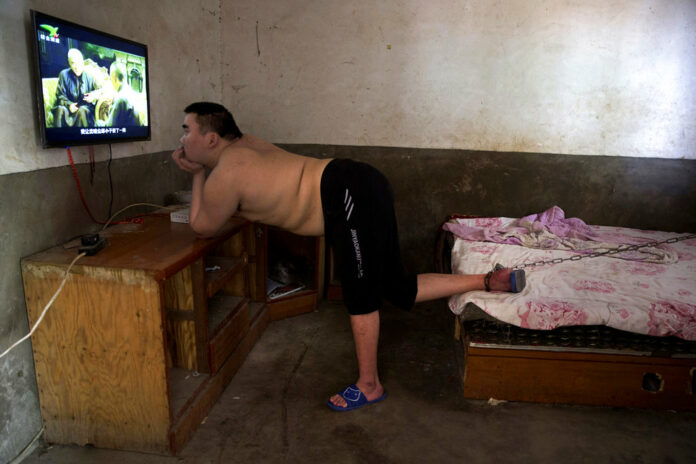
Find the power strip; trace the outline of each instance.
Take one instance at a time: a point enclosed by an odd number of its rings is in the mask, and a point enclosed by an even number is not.
[[[96,254],[107,245],[108,245],[108,241],[106,237],[101,237],[97,234],[92,234],[88,235],[81,236],[81,245],[78,251],[80,253],[84,253],[88,256],[92,256]]]

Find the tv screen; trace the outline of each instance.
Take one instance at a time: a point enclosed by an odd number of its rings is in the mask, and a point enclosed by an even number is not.
[[[31,10],[34,40],[36,47],[36,74],[39,120],[43,147],[62,147],[142,140],[149,140],[151,131],[148,95],[148,57],[146,45],[135,42],[35,11]]]

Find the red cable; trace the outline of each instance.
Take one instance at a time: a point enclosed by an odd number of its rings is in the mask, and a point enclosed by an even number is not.
[[[71,152],[70,147],[66,147],[69,159],[74,176],[77,186],[80,198],[85,209],[92,221],[98,224],[103,225],[107,223],[102,221],[97,221],[93,216],[86,203],[81,186],[74,162]],[[143,217],[146,216],[154,215],[157,213],[145,213],[130,217],[126,217],[124,220],[116,222],[110,222],[109,225],[121,224],[128,223],[143,224]]]
[[[80,198],[85,209],[92,221],[98,224],[104,225],[106,222],[97,221],[93,216],[85,201],[83,194],[74,162],[71,152],[71,148],[66,146],[69,159],[77,186]]]

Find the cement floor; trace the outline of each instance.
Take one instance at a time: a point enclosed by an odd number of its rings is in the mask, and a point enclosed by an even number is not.
[[[348,318],[340,304],[324,302],[316,312],[271,324],[197,432],[178,456],[160,456],[73,446],[48,446],[44,443],[23,462],[30,464],[96,463],[103,464],[238,463],[462,463],[683,463],[696,462],[696,414],[628,409],[508,403],[492,406],[485,402],[461,398],[451,336],[452,322],[443,301],[421,306],[408,314],[391,308],[383,311],[380,352],[380,374],[389,396],[385,401],[354,412],[336,413],[325,407],[326,398],[355,380],[357,370]]]

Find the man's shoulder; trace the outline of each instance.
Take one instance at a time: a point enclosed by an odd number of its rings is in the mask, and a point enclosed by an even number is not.
[[[238,162],[251,160],[250,159],[255,156],[258,156],[259,153],[251,147],[240,145],[235,144],[231,144],[223,149],[221,160],[223,159],[227,162],[234,161]]]
[[[218,160],[217,164],[213,170],[218,172],[218,175],[222,175],[229,180],[234,179],[238,180],[245,178],[247,169],[254,165],[258,156],[253,150],[246,147],[242,147],[230,145],[223,150]]]

